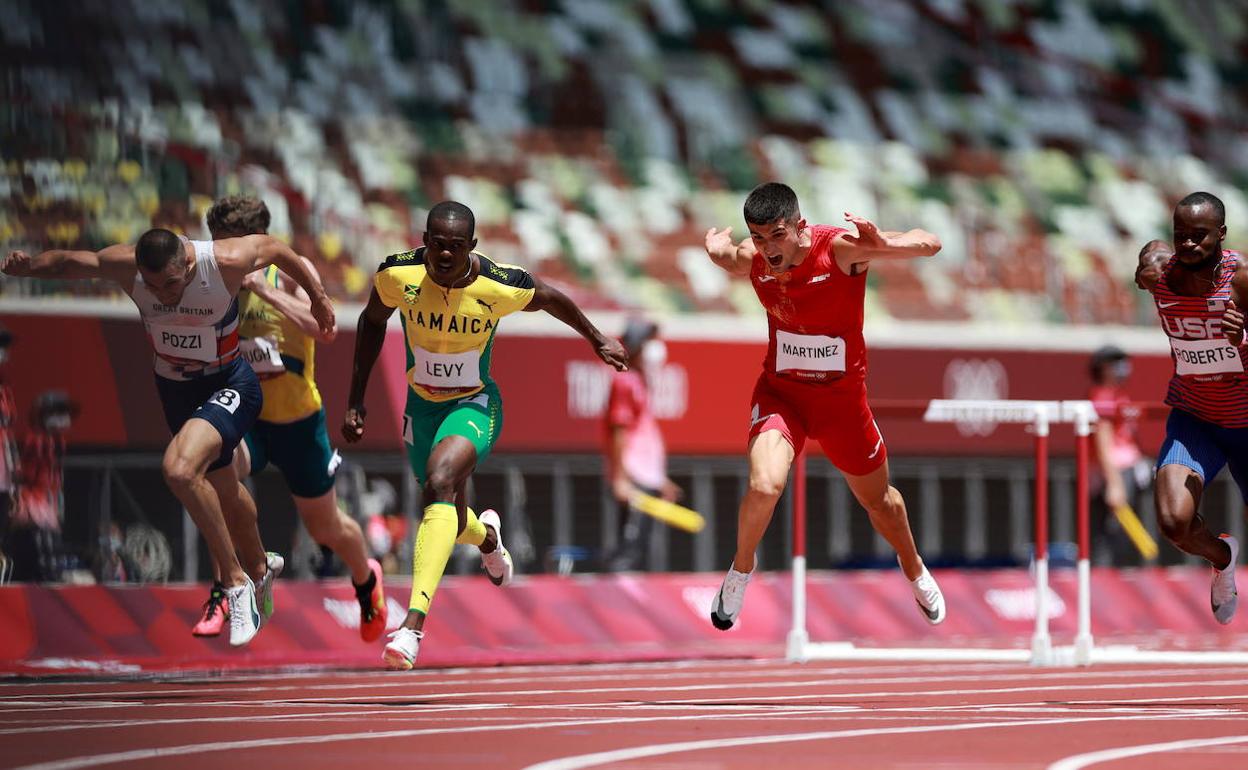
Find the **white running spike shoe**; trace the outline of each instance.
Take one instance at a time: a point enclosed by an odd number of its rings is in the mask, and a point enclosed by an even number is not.
[[[1221,570],[1214,568],[1211,589],[1211,608],[1217,621],[1221,624],[1225,625],[1230,623],[1234,616],[1237,608],[1237,591],[1235,579],[1235,574],[1238,558],[1239,545],[1237,539],[1230,535],[1224,534],[1219,537],[1230,547],[1230,560],[1227,567]]]
[[[514,567],[512,557],[503,544],[501,537],[501,522],[499,514],[491,508],[479,514],[479,521],[484,525],[494,530],[497,540],[497,545],[494,551],[487,553],[481,552],[482,563],[489,578],[496,586],[505,586],[511,582],[514,574]]]
[[[734,568],[730,568],[715,598],[710,615],[713,626],[722,631],[730,629],[736,621],[743,607],[745,593],[751,574],[739,572]]]
[[[385,647],[383,653],[383,660],[389,670],[409,670],[413,668],[419,650],[420,642],[423,637],[423,632],[401,627],[389,635],[390,640]]]
[[[237,647],[245,645],[256,635],[262,623],[262,617],[257,603],[256,588],[250,577],[246,576],[244,585],[227,588],[227,594],[230,616],[230,645]]]
[[[926,621],[931,625],[939,625],[946,617],[946,607],[943,595],[938,585],[924,564],[921,575],[913,581],[909,581],[917,603]]]
[[[267,623],[273,614],[275,609],[273,589],[275,581],[280,575],[284,568],[284,558],[275,552],[266,552],[266,573],[257,588],[258,596],[257,600],[261,613],[263,623]]]

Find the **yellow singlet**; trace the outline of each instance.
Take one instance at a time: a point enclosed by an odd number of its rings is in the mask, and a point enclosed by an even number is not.
[[[238,294],[240,319],[239,332],[241,339],[240,348],[260,379],[264,400],[259,419],[270,423],[288,423],[298,421],[320,410],[323,401],[315,383],[315,340],[307,335],[273,306],[249,290],[243,289]],[[271,265],[265,271],[265,281],[275,288],[279,287],[277,266]]]
[[[500,318],[527,307],[535,292],[535,284],[529,273],[520,267],[496,263],[476,251],[481,273],[467,286],[453,290],[439,286],[426,273],[423,248],[390,256],[380,266],[374,280],[376,291],[383,303],[400,311],[407,344],[408,382],[413,391],[425,401],[440,402],[466,397],[482,389],[490,379],[489,367],[494,337]]]

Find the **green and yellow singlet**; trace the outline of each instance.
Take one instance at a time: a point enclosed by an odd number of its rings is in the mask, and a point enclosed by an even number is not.
[[[388,257],[380,266],[374,280],[376,291],[383,303],[400,311],[407,344],[407,373],[409,385],[418,396],[430,402],[444,402],[475,394],[490,381],[489,368],[494,336],[501,318],[526,307],[536,292],[531,274],[519,267],[497,263],[474,251],[480,263],[480,274],[466,287],[450,289],[441,286],[428,276],[424,262],[425,248],[421,248]]]
[[[241,338],[240,348],[261,381],[263,404],[259,419],[270,423],[290,423],[304,418],[320,410],[323,401],[314,381],[315,340],[306,334],[272,305],[252,292],[242,288],[238,295],[240,319],[239,333]],[[277,266],[271,265],[264,270],[265,281],[275,288],[279,286]]]

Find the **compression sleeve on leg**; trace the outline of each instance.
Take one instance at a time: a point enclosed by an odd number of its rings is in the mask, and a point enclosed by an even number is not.
[[[437,502],[426,507],[416,537],[413,558],[413,570],[412,587],[409,608],[427,615],[433,597],[454,547],[459,522],[455,506],[451,503]]]
[[[480,546],[484,541],[487,535],[487,530],[484,524],[482,524],[473,510],[470,507],[466,509],[467,521],[464,530],[460,533],[455,542],[458,544],[466,544],[476,546]]]

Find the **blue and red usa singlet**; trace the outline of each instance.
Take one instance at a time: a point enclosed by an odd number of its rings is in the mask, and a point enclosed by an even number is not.
[[[1199,296],[1190,296],[1174,293],[1167,282],[1177,263],[1177,258],[1171,258],[1152,291],[1162,326],[1170,341],[1174,370],[1165,400],[1166,404],[1224,428],[1248,428],[1248,377],[1241,352],[1224,337],[1221,328],[1221,319],[1229,299],[1232,279],[1239,265],[1240,257],[1237,252],[1223,251],[1218,280]]]

